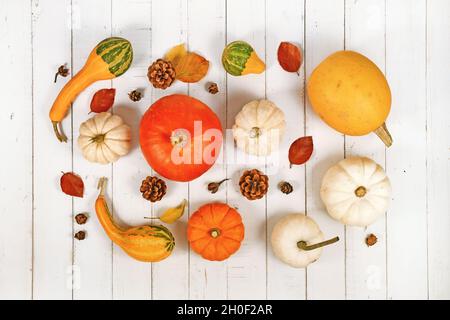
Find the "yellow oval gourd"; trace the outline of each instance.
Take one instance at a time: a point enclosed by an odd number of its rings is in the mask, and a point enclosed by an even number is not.
[[[385,125],[385,121],[390,112],[391,102],[391,92],[385,77],[379,68],[369,59],[361,54],[351,51],[340,51],[331,55],[318,65],[312,73],[307,86],[308,97],[314,110],[329,126],[346,135],[359,136],[374,132],[379,136],[388,147],[392,144],[392,139]]]

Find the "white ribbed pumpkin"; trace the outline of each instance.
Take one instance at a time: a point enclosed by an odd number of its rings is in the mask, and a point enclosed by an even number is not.
[[[79,130],[78,144],[81,150],[83,155],[88,161],[97,163],[106,164],[116,161],[120,157],[125,155],[131,150],[131,130],[129,126],[124,123],[120,116],[105,112],[97,114],[92,118],[82,123]]]
[[[373,223],[386,212],[391,196],[391,185],[389,179],[382,167],[369,158],[361,157],[352,157],[343,160],[330,168],[326,173],[323,179],[320,194],[330,216],[346,225],[365,227]]]
[[[232,129],[234,138],[238,147],[249,154],[259,156],[266,156],[278,149],[285,131],[286,123],[283,111],[270,101],[266,100],[255,100],[246,104],[238,114],[235,119],[235,123]]]

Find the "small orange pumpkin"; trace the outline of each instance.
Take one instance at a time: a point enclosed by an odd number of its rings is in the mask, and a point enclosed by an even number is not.
[[[195,252],[201,255],[205,259],[213,261],[221,261],[227,259],[239,249],[244,236],[245,231],[241,216],[237,211],[226,204],[222,203],[211,203],[202,206],[190,217],[187,230],[187,237],[191,247]]]

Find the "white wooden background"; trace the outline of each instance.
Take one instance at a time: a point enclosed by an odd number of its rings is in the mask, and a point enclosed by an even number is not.
[[[0,136],[2,141],[0,163],[0,298],[41,299],[326,299],[450,299],[450,108],[450,0],[125,0],[0,0]],[[151,103],[162,96],[174,92],[186,93],[207,102],[215,111],[228,129],[243,104],[254,98],[269,98],[283,109],[289,121],[283,148],[284,152],[293,139],[306,134],[314,137],[315,153],[307,165],[290,169],[285,161],[279,172],[271,177],[271,190],[264,200],[249,202],[239,195],[235,185],[240,171],[246,166],[217,164],[202,177],[188,184],[169,183],[169,194],[152,208],[137,192],[141,179],[152,173],[136,144],[140,117]],[[189,213],[207,201],[220,200],[240,208],[246,227],[246,238],[240,251],[224,263],[207,262],[188,249],[185,232],[188,213],[180,223],[170,227],[178,242],[171,258],[159,263],[145,264],[133,261],[111,243],[99,226],[93,210],[97,179],[101,176],[110,177],[108,193],[112,200],[116,217],[128,224],[144,223],[143,215],[155,214],[187,197],[190,201]],[[345,137],[330,129],[311,111],[303,91],[305,81],[315,66],[330,53],[342,49],[358,50],[371,58],[386,74],[393,93],[392,111],[387,123],[394,138],[394,145],[386,150],[376,136]],[[385,166],[393,185],[393,201],[385,217],[366,230],[342,226],[329,218],[319,197],[319,187],[325,169],[347,155],[366,155]],[[54,72],[60,64],[67,63],[71,70],[78,72],[92,48],[102,39],[112,35],[125,37],[133,43],[135,59],[131,69],[123,77],[90,86],[74,103],[73,111],[63,124],[70,138],[67,144],[57,143],[47,116],[51,103],[67,79],[61,78],[53,84]],[[93,165],[84,160],[76,144],[79,125],[88,118],[88,104],[94,91],[111,85],[117,89],[115,112],[132,125],[136,148],[130,154],[109,166]],[[280,263],[272,254],[267,236],[277,218],[291,212],[305,212],[316,220],[326,235],[341,237],[339,243],[324,250],[321,259],[306,269],[294,269]],[[147,66],[173,46],[182,42],[211,61],[209,74],[202,83],[187,85],[179,82],[166,91],[152,89],[146,77]],[[226,75],[219,61],[224,44],[237,39],[249,41],[267,64],[266,73],[238,78]],[[305,58],[300,77],[282,71],[276,60],[276,50],[281,40],[301,44]],[[60,192],[59,185],[60,171],[73,171],[83,176],[86,187],[85,197],[72,199]],[[214,196],[205,192],[205,184],[226,176],[234,178]],[[276,189],[276,183],[284,179],[293,182],[295,190],[288,198]],[[83,228],[74,223],[73,214],[88,211],[92,217]],[[144,98],[138,103],[130,102],[126,93],[136,88],[144,89]],[[213,96],[205,91],[205,81],[217,81],[221,93]],[[364,242],[365,235],[372,232],[378,236],[379,242],[369,249]],[[87,229],[88,237],[85,241],[74,240],[72,234],[80,229]]]

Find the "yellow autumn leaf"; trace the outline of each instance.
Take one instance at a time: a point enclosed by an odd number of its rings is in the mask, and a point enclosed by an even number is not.
[[[173,223],[179,219],[184,213],[187,202],[186,198],[177,206],[172,208],[167,209],[159,218],[162,222],[170,224]]]
[[[185,55],[181,57],[175,67],[176,75],[176,79],[177,79],[183,82],[192,83],[200,81],[207,73],[209,68],[209,61],[203,57],[195,53],[190,52]]]
[[[181,58],[187,54],[186,48],[184,43],[182,44],[180,44],[174,47],[166,54],[165,59],[166,60],[171,62],[174,67],[177,65],[180,59]]]

